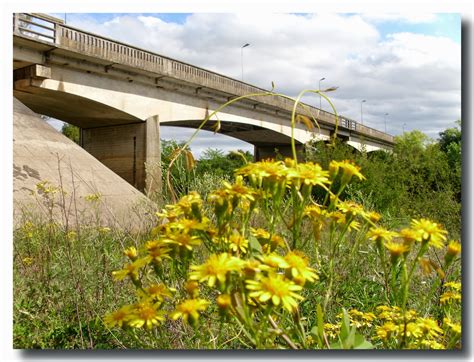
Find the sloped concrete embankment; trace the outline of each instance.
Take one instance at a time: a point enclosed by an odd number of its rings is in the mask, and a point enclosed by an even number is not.
[[[145,226],[147,211],[153,208],[149,200],[140,192],[105,166],[79,146],[56,130],[14,97],[13,128],[13,181],[14,220],[15,226],[24,221],[26,215],[30,218],[42,218],[47,221],[53,218],[55,222],[63,224],[90,223],[136,230]],[[42,188],[36,185],[46,182]]]

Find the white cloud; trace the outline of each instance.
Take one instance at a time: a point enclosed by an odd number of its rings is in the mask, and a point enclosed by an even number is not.
[[[384,130],[384,114],[388,112],[387,129],[389,133],[396,134],[401,133],[404,122],[408,129],[419,129],[434,137],[460,117],[461,49],[459,44],[449,38],[403,32],[391,34],[382,39],[376,25],[377,21],[420,22],[436,21],[436,16],[432,14],[411,16],[405,14],[373,15],[361,14],[349,15],[327,14],[311,14],[307,15],[255,13],[209,14],[198,13],[188,16],[184,24],[169,23],[152,16],[123,15],[103,24],[99,24],[89,17],[69,18],[70,24],[168,56],[236,78],[241,79],[241,45],[251,43],[243,52],[244,78],[246,82],[269,89],[273,80],[277,91],[294,96],[301,90],[310,87],[317,90],[319,78],[325,77],[321,87],[340,86],[338,90],[330,95],[340,113],[356,120],[360,120],[360,100],[367,99],[363,106],[364,124]],[[319,106],[319,97],[312,97],[307,101]]]

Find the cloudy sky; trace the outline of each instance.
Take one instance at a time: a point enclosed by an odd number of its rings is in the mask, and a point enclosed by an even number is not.
[[[102,13],[98,14],[56,13],[52,15],[65,19],[67,24],[112,38],[238,79],[242,78],[241,46],[247,43],[251,45],[243,49],[243,78],[250,84],[269,89],[273,80],[277,91],[293,96],[303,89],[309,88],[318,89],[321,77],[321,88],[339,86],[338,90],[330,94],[339,113],[357,121],[361,120],[361,100],[367,100],[363,105],[363,124],[396,135],[416,128],[436,139],[439,132],[455,125],[455,121],[461,117],[461,16],[455,13],[422,14],[418,12],[409,15],[390,13],[309,14],[271,13],[164,13]],[[239,148],[253,150],[252,146],[236,140],[204,133],[193,143],[192,148],[198,154],[209,145],[226,151]],[[162,138],[185,139],[193,131],[166,127],[162,127]],[[306,98],[305,102],[319,106],[319,97]],[[323,110],[329,108],[323,101]]]

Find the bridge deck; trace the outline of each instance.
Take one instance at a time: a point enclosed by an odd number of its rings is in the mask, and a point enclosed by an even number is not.
[[[195,86],[197,90],[202,89],[207,89],[230,98],[255,94],[269,93],[269,91],[226,76],[157,54],[149,51],[66,25],[59,19],[41,14],[30,14],[16,13],[13,18],[14,35],[18,38],[18,42],[25,41],[34,42],[37,48],[44,51],[70,53],[103,65],[107,68],[113,67],[153,76],[158,84],[159,79],[165,78]],[[389,145],[394,143],[393,136],[363,125],[346,117],[341,116],[337,117],[333,114],[305,104],[300,104],[297,109],[298,113],[316,118],[321,125],[336,127],[336,121],[339,128],[370,138]],[[284,112],[291,112],[294,106],[293,100],[278,95],[270,96],[253,96],[248,99],[257,105],[262,105],[280,110]],[[16,63],[17,68],[25,65]]]

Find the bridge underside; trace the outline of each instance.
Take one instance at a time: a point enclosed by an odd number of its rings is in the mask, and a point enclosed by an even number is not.
[[[287,146],[291,144],[291,138],[278,132],[254,125],[231,122],[223,120],[220,122],[213,120],[209,120],[201,129],[214,132],[228,136],[247,142],[257,147],[278,146]],[[182,121],[161,121],[159,125],[180,127],[196,129],[201,125],[202,120],[184,120]],[[301,144],[298,140],[296,144]]]
[[[36,113],[48,116],[74,125],[84,129],[98,127],[117,125],[142,122],[144,121],[130,114],[91,99],[64,92],[37,87],[31,87],[26,84],[23,87],[17,83],[17,87],[14,91],[14,97],[18,99]]]

